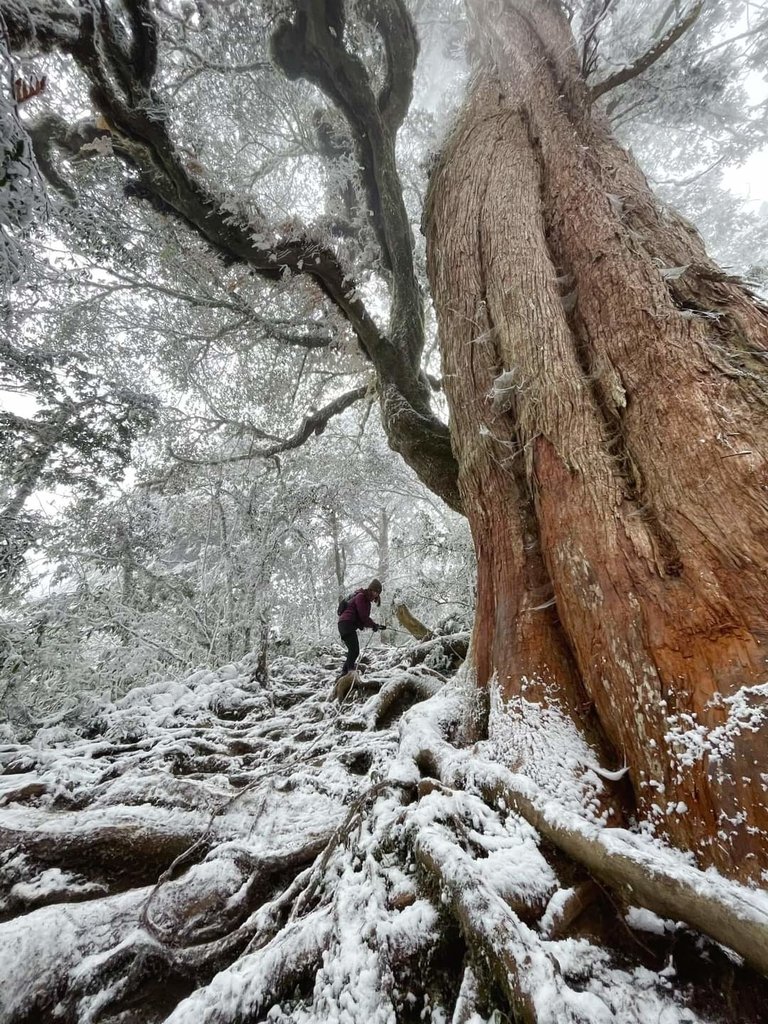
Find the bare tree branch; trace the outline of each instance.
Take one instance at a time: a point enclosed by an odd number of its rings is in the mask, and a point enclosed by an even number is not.
[[[594,85],[590,91],[590,97],[593,102],[615,88],[628,82],[642,74],[654,64],[691,28],[698,18],[704,6],[704,0],[698,0],[686,16],[682,19],[653,46],[632,64],[623,68]]]
[[[723,154],[711,164],[701,171],[693,175],[683,179],[651,179],[654,185],[669,185],[679,187],[685,187],[690,185],[713,171],[727,158],[727,154]]]
[[[138,178],[133,194],[154,199],[159,208],[176,214],[227,258],[247,263],[266,279],[279,280],[288,272],[312,277],[353,327],[368,358],[382,342],[381,334],[364,306],[353,281],[349,280],[332,249],[303,235],[268,241],[268,225],[236,223],[221,207],[215,196],[188,172],[169,135],[166,115],[133,71],[122,30],[105,6],[98,26],[94,25],[91,10],[81,10],[75,23],[72,8],[61,5],[69,17],[60,19],[67,29],[58,34],[54,29],[58,22],[41,4],[24,9],[13,0],[3,0],[0,7],[8,22],[9,39],[18,48],[35,44],[45,49],[59,48],[71,54],[92,83],[92,98],[110,126],[114,151],[136,170]],[[144,5],[142,18],[151,19],[150,9]],[[126,83],[122,96],[118,91],[118,84]],[[60,128],[59,137],[66,137],[65,129]],[[40,23],[31,19],[36,12]]]
[[[593,72],[597,58],[598,43],[597,32],[600,25],[607,15],[614,0],[601,0],[601,9],[597,13],[590,7],[587,27],[583,32],[582,59],[581,64],[582,74],[585,79]]]
[[[461,510],[457,466],[451,450],[448,429],[431,411],[429,385],[420,367],[425,339],[422,298],[414,267],[412,234],[395,157],[396,130],[410,101],[416,52],[415,34],[403,0],[381,0],[374,9],[387,60],[387,84],[377,98],[362,60],[344,46],[344,5],[337,0],[294,0],[292,20],[283,20],[271,36],[274,59],[289,78],[303,78],[319,86],[346,118],[352,133],[384,266],[391,272],[390,333],[372,356],[379,377],[382,420],[391,446],[414,468],[425,484],[456,510]]]
[[[400,127],[407,113],[412,97],[413,77],[417,60],[419,47],[414,25],[404,5],[396,0],[383,0],[376,6],[377,24],[384,44],[387,63],[385,84],[378,98],[378,106],[383,118],[393,135]]]

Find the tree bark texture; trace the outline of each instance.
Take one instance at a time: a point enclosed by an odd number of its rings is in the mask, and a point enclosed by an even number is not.
[[[698,234],[683,218],[656,202],[632,158],[615,142],[581,78],[569,25],[554,3],[543,0],[499,0],[468,5],[475,24],[476,70],[470,95],[431,179],[425,225],[462,503],[471,523],[478,561],[478,610],[473,645],[479,685],[496,676],[505,696],[558,701],[577,722],[586,708],[617,756],[626,758],[639,812],[677,845],[735,878],[758,880],[768,864],[764,717],[768,708],[765,643],[768,606],[768,476],[765,459],[768,315],[747,291],[710,261]]]

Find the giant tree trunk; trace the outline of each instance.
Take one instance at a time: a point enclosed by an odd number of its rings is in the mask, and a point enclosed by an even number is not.
[[[676,844],[734,877],[757,880],[768,865],[764,781],[768,767],[762,723],[768,704],[765,640],[768,605],[768,476],[765,462],[768,326],[766,310],[710,261],[693,227],[656,201],[632,159],[611,136],[580,77],[569,25],[553,4],[538,0],[502,0],[495,5],[477,2],[477,72],[469,98],[432,178],[426,220],[430,273],[438,316],[461,494],[472,528],[479,566],[474,658],[480,686],[496,675],[504,696],[558,702],[582,728],[584,707],[594,707],[594,732],[628,765],[638,811]]]

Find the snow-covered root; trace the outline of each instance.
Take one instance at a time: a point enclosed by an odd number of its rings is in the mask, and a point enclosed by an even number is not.
[[[74,990],[95,959],[122,944],[138,927],[142,905],[149,889],[143,888],[103,899],[74,904],[63,904],[34,911],[23,918],[0,924],[2,987],[0,994],[0,1018],[3,1022],[47,1020],[61,1000]]]
[[[393,828],[416,798],[416,788],[411,784],[381,781],[355,800],[346,818],[312,868],[303,876],[304,888],[294,895],[290,916],[284,928],[256,952],[246,954],[179,1005],[168,1024],[207,1021],[225,1024],[246,1019],[260,1019],[269,1010],[269,1020],[284,1023],[336,1020],[351,1024],[360,1021],[389,1024],[407,1003],[405,990],[398,989],[413,962],[440,942],[439,915],[431,903],[420,897],[412,879],[399,870]]]
[[[395,740],[381,733],[366,740],[333,732],[335,713],[327,709],[317,679],[276,681],[271,701],[245,688],[246,677],[233,665],[217,673],[196,673],[186,681],[134,691],[77,730],[40,734],[29,744],[7,744],[2,751],[0,826],[0,915],[13,919],[0,926],[0,1021],[56,1020],[78,1022],[104,1018],[128,1005],[130,1020],[158,1020],[159,1006],[170,1010],[192,989],[204,983],[248,949],[264,944],[284,927],[297,897],[312,880],[308,868],[323,853],[347,811],[347,800],[360,792],[361,777]],[[8,949],[22,950],[17,962],[5,955]],[[282,709],[276,716],[268,711],[272,703]],[[145,886],[115,897],[128,886]]]
[[[484,884],[481,866],[464,854],[446,830],[434,827],[421,829],[414,840],[414,850],[418,864],[432,879],[443,899],[458,920],[467,943],[478,959],[485,958],[495,981],[503,992],[517,1020],[524,1024],[570,1024],[574,1022],[598,1022],[601,1018],[610,1019],[605,1006],[583,993],[572,990],[564,983],[553,957],[545,951],[541,940],[504,902],[494,891]]]
[[[462,665],[467,656],[471,639],[471,634],[468,630],[453,634],[437,636],[427,639],[411,648],[408,655],[407,660],[410,665],[425,663],[429,666],[438,668],[444,671],[448,669],[456,669]]]
[[[270,1008],[279,1005],[280,1000],[318,970],[331,935],[333,923],[328,909],[322,909],[300,921],[290,923],[262,949],[242,957],[232,966],[221,972],[205,987],[195,992],[179,1004],[167,1019],[166,1024],[216,1024],[262,1018]]]
[[[446,785],[479,793],[490,806],[513,811],[523,818],[559,850],[616,893],[626,902],[640,905],[662,917],[680,921],[733,950],[761,974],[768,975],[768,897],[714,873],[697,870],[683,854],[639,834],[595,822],[552,799],[551,795],[526,777],[457,748],[445,739],[446,733],[465,713],[459,692],[435,697],[433,709],[426,703],[409,713],[409,733],[403,738],[417,762],[428,768]]]
[[[484,862],[461,848],[451,828],[422,824],[412,839],[416,859],[428,883],[458,921],[467,946],[470,970],[466,992],[457,999],[453,1020],[471,1020],[479,989],[495,988],[503,998],[498,1002],[509,1007],[520,1024],[644,1024],[649,1020],[696,1022],[700,1019],[659,986],[658,979],[645,969],[621,970],[611,965],[606,953],[585,940],[552,941],[539,930],[539,923],[528,907],[528,924],[517,910],[526,911],[524,900],[503,898]],[[528,858],[536,848],[531,834],[526,841],[532,846],[523,855]]]
[[[5,983],[0,1020],[26,1019],[21,1010],[33,1006],[41,1016],[56,992],[57,1014],[64,1020],[87,1021],[98,1017],[97,1011],[132,996],[149,996],[158,979],[171,980],[177,996],[210,977],[252,943],[264,942],[284,926],[295,900],[310,881],[311,866],[334,833],[331,829],[293,850],[256,857],[234,844],[221,844],[215,857],[193,866],[178,880],[103,899],[49,906],[0,926],[0,946],[3,950],[2,972],[11,974],[7,1000]],[[72,880],[62,879],[57,898],[74,900],[78,891]]]
[[[116,808],[74,812],[66,815],[18,807],[6,809],[0,825],[0,850],[14,849],[28,859],[46,867],[77,872],[86,864],[93,875],[111,888],[122,888],[151,881],[196,840],[204,824],[205,818],[193,812],[177,812],[173,817],[159,808]]]
[[[311,668],[273,679],[268,701],[234,666],[177,684],[144,689],[107,708],[96,735],[38,739],[3,751],[8,806],[1,807],[0,893],[7,891],[0,943],[12,941],[9,965],[0,957],[1,1024],[150,1024],[191,1022],[297,1024],[392,1024],[488,1024],[497,1010],[537,1024],[568,1022],[696,1024],[697,1018],[658,970],[665,937],[641,955],[602,888],[625,894],[626,864],[616,877],[589,866],[589,849],[567,844],[564,831],[642,866],[641,854],[663,874],[692,878],[686,861],[638,836],[605,827],[596,797],[605,781],[586,747],[546,763],[529,729],[510,757],[515,773],[501,766],[483,735],[484,706],[471,686],[446,685],[431,668],[387,666],[383,656],[372,665],[366,686],[341,704],[327,701],[329,674]],[[147,868],[132,853],[165,829],[165,844]],[[604,916],[624,935],[624,967],[605,942]],[[601,919],[594,935],[583,922]],[[537,763],[526,775],[532,749]]]
[[[445,678],[434,671],[421,667],[416,669],[401,671],[397,677],[384,683],[377,694],[368,700],[363,710],[369,729],[382,729],[396,722],[408,708],[435,695],[445,683]]]
[[[643,906],[660,916],[683,922],[736,952],[759,973],[768,974],[768,900],[765,895],[711,873],[697,870],[677,851],[662,847],[623,829],[599,828],[555,806],[524,777],[505,779],[500,773],[494,780],[492,774],[478,786],[486,799],[499,801],[525,818],[548,840],[629,902]]]

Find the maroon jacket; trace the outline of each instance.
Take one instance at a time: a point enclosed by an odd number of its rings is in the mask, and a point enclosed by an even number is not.
[[[359,629],[373,628],[377,625],[370,618],[371,603],[365,590],[359,588],[345,609],[338,618],[339,631],[343,633]]]

